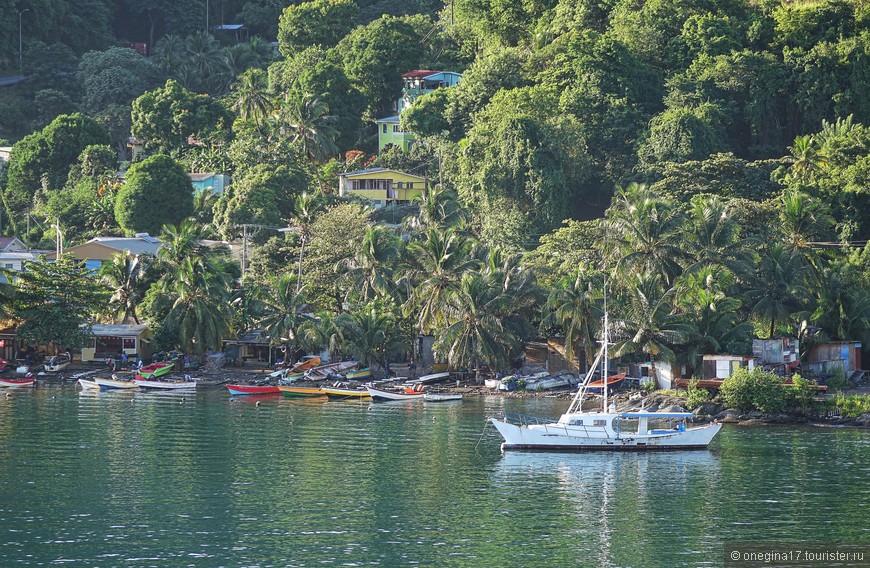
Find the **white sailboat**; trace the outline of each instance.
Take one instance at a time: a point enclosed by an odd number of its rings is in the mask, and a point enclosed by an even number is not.
[[[620,450],[627,451],[704,449],[721,428],[721,424],[713,423],[698,427],[687,427],[687,420],[695,416],[691,412],[616,412],[615,406],[608,404],[608,389],[604,388],[601,409],[583,412],[582,403],[591,382],[592,373],[588,373],[568,409],[556,422],[518,417],[500,419],[494,418],[490,419],[504,439],[502,450],[519,449],[561,451],[604,450]],[[602,333],[602,348],[592,366],[593,370],[603,358],[603,377],[608,377],[608,321],[605,298],[605,312]]]

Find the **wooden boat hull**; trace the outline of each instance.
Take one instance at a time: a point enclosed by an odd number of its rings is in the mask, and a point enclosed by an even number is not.
[[[9,388],[14,388],[33,387],[35,384],[35,379],[29,378],[24,378],[22,379],[0,379],[0,387]]]
[[[320,390],[331,400],[349,400],[356,399],[354,400],[370,399],[371,396],[367,390],[338,388],[334,387],[325,387]]]
[[[138,389],[139,385],[134,381],[125,381],[114,379],[94,378],[93,381],[101,390],[115,390]]]
[[[362,380],[371,379],[373,375],[371,370],[368,368],[367,368],[356,371],[349,372],[345,375],[348,380]]]
[[[333,373],[338,374],[358,366],[358,362],[346,361],[347,362],[328,363],[330,364],[321,365],[311,369],[307,373],[310,380],[318,380],[326,378]]]
[[[233,395],[257,395],[280,394],[281,392],[278,386],[274,386],[268,385],[264,386],[250,385],[227,385],[228,392]]]
[[[607,384],[609,391],[617,390],[622,384],[626,376],[625,372],[620,374],[611,376],[607,378]],[[602,380],[591,382],[587,387],[587,392],[595,394],[602,394],[604,383]]]
[[[182,390],[195,389],[197,384],[195,381],[159,381],[136,379],[136,382],[139,387],[143,389],[154,390]]]
[[[290,372],[297,372],[306,371],[314,368],[320,365],[322,361],[320,357],[314,357],[303,361],[298,362],[293,366],[291,367]]]
[[[292,398],[302,398],[325,397],[326,395],[319,387],[304,387],[282,386],[278,386],[279,390],[285,397]]]
[[[376,389],[367,386],[367,390],[373,401],[379,402],[421,400],[425,396],[423,392],[419,392],[414,394],[408,394],[403,392],[391,391],[384,391]]]

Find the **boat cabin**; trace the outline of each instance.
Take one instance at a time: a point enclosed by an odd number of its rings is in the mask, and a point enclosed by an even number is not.
[[[610,438],[618,438],[622,436],[635,434],[646,435],[666,434],[676,432],[685,432],[687,428],[687,421],[694,417],[694,413],[682,412],[665,413],[659,412],[585,413],[562,414],[557,424],[572,429],[582,430],[581,434],[589,437]]]

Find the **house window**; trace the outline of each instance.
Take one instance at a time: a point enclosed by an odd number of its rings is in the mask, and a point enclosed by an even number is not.
[[[399,127],[398,125],[393,125],[393,133],[397,133],[400,132]]]
[[[385,135],[387,132],[387,124],[383,124],[382,131]]]
[[[414,188],[414,184],[413,182],[410,182],[406,183],[406,188],[408,189],[412,189]]]
[[[5,266],[6,269],[13,269],[13,264],[9,263],[6,263]]]
[[[404,185],[403,182],[397,182],[396,184],[396,188],[398,189],[402,189]]]
[[[123,349],[126,350],[134,350],[135,348],[135,338],[123,338]]]

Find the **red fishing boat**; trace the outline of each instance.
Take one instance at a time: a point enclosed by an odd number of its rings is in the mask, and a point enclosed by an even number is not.
[[[20,378],[21,379],[4,378],[0,379],[0,387],[14,388],[23,387],[33,387],[35,384],[35,379],[30,377]]]
[[[252,395],[275,394],[280,394],[281,392],[278,386],[268,385],[233,385],[231,384],[226,386],[231,395]]]
[[[620,374],[609,376],[607,379],[607,385],[609,392],[617,389],[621,386],[624,379],[625,379],[626,373],[618,373]],[[602,394],[604,383],[601,379],[588,383],[587,392],[598,394]]]

